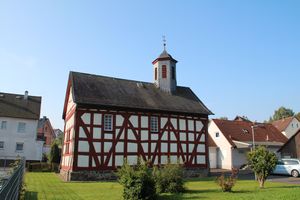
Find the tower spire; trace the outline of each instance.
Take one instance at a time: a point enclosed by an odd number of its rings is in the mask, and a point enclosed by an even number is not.
[[[164,52],[166,49],[166,38],[164,34],[163,37],[162,35],[163,40]]]

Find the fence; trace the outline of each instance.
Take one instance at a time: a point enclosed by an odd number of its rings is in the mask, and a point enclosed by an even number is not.
[[[14,170],[8,179],[3,179],[0,184],[0,199],[3,200],[18,200],[19,196],[19,192],[21,185],[22,187],[22,182],[25,169],[25,160],[21,158],[19,166]]]

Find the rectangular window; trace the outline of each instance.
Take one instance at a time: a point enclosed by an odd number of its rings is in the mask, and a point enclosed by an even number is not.
[[[113,126],[112,119],[112,115],[108,114],[105,114],[104,117],[104,130],[107,131],[112,131],[112,124]]]
[[[151,132],[158,132],[158,117],[154,116],[151,116],[150,121]]]
[[[1,129],[5,130],[7,127],[7,121],[2,121],[1,124]]]
[[[219,137],[219,132],[216,132],[215,135],[215,137]]]
[[[162,65],[162,78],[167,78],[167,70],[166,65]]]
[[[16,151],[21,152],[19,151],[23,151],[23,148],[24,144],[22,143],[16,143]]]
[[[155,80],[157,80],[157,68],[155,68]]]
[[[175,80],[175,68],[176,67],[172,66],[172,79]]]
[[[24,133],[26,129],[26,123],[22,122],[20,122],[19,121],[18,126],[17,132],[22,133]]]
[[[0,141],[0,149],[4,149],[4,141]]]

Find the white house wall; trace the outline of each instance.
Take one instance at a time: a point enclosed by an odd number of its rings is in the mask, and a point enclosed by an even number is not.
[[[300,128],[300,122],[294,117],[290,124],[288,126],[282,133],[288,138],[292,137]]]
[[[96,111],[87,110],[79,108],[80,112],[76,113],[77,119],[75,120],[78,125],[78,134],[77,151],[73,152],[76,159],[78,169],[95,169],[100,167],[112,168],[121,166],[125,158],[129,164],[136,164],[138,157],[142,156],[144,160],[149,160],[156,164],[166,164],[169,160],[175,164],[177,160],[196,166],[206,166],[206,149],[205,145],[206,137],[203,131],[204,125],[201,120],[207,120],[197,117],[175,116],[166,116],[154,115],[159,117],[159,127],[160,131],[156,133],[149,132],[150,114],[130,114],[127,120],[125,119],[127,114],[115,112],[109,112],[104,110]],[[103,131],[103,115],[108,113],[113,114],[113,131]],[[68,154],[63,160],[65,166],[68,162]],[[67,121],[66,127],[70,126]],[[97,117],[97,123],[94,122]],[[89,146],[93,143],[93,147]]]
[[[37,128],[38,120],[23,119],[19,118],[0,117],[0,122],[5,120],[7,124],[5,129],[0,129],[0,141],[4,141],[4,148],[0,150],[0,157],[11,157],[13,158],[17,156],[25,157],[26,160],[42,160],[43,145],[43,141],[36,141],[37,133]],[[25,123],[25,133],[18,133],[18,125],[19,121]],[[23,151],[16,151],[16,143],[23,143]]]
[[[213,140],[217,146],[218,147],[216,151],[217,151],[217,168],[226,169],[231,169],[232,167],[232,160],[231,145],[220,130],[215,123],[214,123],[212,119],[209,123],[208,128],[208,132]],[[216,133],[218,132],[219,133],[219,137],[216,137]]]

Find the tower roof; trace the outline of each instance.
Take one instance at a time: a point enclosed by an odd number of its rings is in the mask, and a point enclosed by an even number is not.
[[[169,60],[170,60],[176,63],[179,62],[173,58],[166,50],[165,48],[161,54],[160,54],[158,58],[157,58],[151,63],[154,64],[158,61]]]

